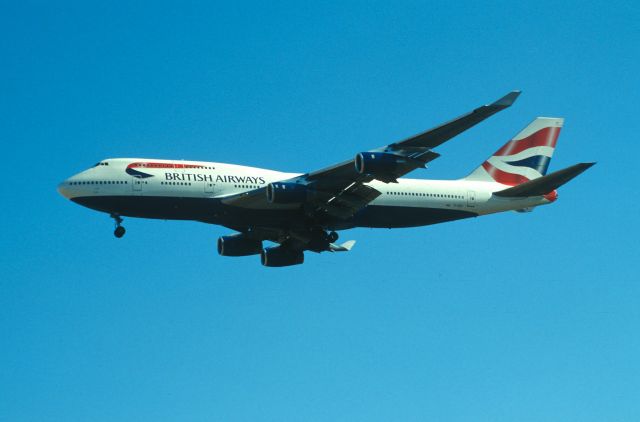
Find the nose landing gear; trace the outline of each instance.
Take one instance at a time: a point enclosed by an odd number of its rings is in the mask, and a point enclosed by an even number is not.
[[[115,230],[114,229],[114,234],[116,238],[120,238],[123,237],[126,231],[124,227],[122,226],[117,226]]]
[[[121,224],[123,220],[122,219],[119,215],[115,214],[111,214],[111,216],[115,221],[116,227],[114,231],[114,234],[116,238],[122,238],[124,235],[126,231],[124,227]]]

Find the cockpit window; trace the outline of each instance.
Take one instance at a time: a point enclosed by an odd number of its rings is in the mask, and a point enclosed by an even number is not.
[[[94,165],[91,167],[103,166],[107,166],[110,164],[107,162],[99,162]]]

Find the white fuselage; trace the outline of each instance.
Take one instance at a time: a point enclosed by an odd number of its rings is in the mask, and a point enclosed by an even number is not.
[[[190,218],[190,207],[182,204],[196,204],[195,200],[220,200],[230,196],[263,188],[270,183],[285,180],[300,175],[244,166],[212,162],[117,158],[104,160],[92,167],[71,177],[60,184],[58,190],[64,196],[88,207],[118,215],[139,217],[189,219],[218,223],[215,218],[208,220],[198,208]],[[383,193],[364,208],[381,209],[392,212],[402,210],[414,213],[422,209],[440,214],[448,212],[452,215],[476,216],[510,210],[525,210],[552,202],[554,198],[537,197],[511,198],[499,197],[491,194],[509,187],[495,182],[460,180],[439,180],[399,179],[397,183],[385,183],[375,180],[367,184]],[[438,223],[415,218],[413,223],[400,221],[396,224],[368,222],[363,225],[371,227],[402,227]],[[132,205],[135,210],[128,211],[129,201],[143,201],[146,197],[155,201],[147,213],[144,207]],[[219,216],[221,212],[211,209],[211,215]],[[459,218],[446,218],[441,221],[450,221]],[[158,209],[163,207],[173,208],[168,210]],[[181,207],[179,214],[174,210]],[[362,225],[356,222],[352,226]]]

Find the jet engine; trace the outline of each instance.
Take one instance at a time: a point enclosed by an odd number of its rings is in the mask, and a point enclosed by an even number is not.
[[[257,239],[251,238],[243,234],[237,234],[233,235],[220,237],[217,243],[218,253],[223,256],[240,256],[255,255],[261,253],[262,249],[262,241]]]
[[[297,203],[301,203],[305,201],[307,196],[307,188],[305,185],[294,183],[283,183],[278,182],[274,183],[271,183],[267,185],[266,193],[268,202],[280,204]]]
[[[294,250],[280,246],[270,247],[261,251],[261,264],[268,267],[281,267],[302,264],[304,261],[304,253],[300,250]]]
[[[356,155],[355,160],[355,167],[357,172],[361,174],[368,174],[372,175],[381,174],[393,174],[398,167],[406,162],[406,157],[398,156],[398,155],[381,152],[361,152]]]

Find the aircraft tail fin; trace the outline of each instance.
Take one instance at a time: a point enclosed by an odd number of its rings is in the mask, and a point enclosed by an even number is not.
[[[593,166],[595,162],[590,163],[580,163],[544,176],[498,192],[494,192],[494,195],[502,197],[521,197],[540,196],[552,194],[550,199],[555,200],[558,194],[553,194],[557,188],[563,185]]]
[[[469,175],[464,180],[468,180],[494,182],[514,186],[539,178],[545,175],[554,152],[561,127],[563,126],[564,118],[538,117],[491,156]]]

